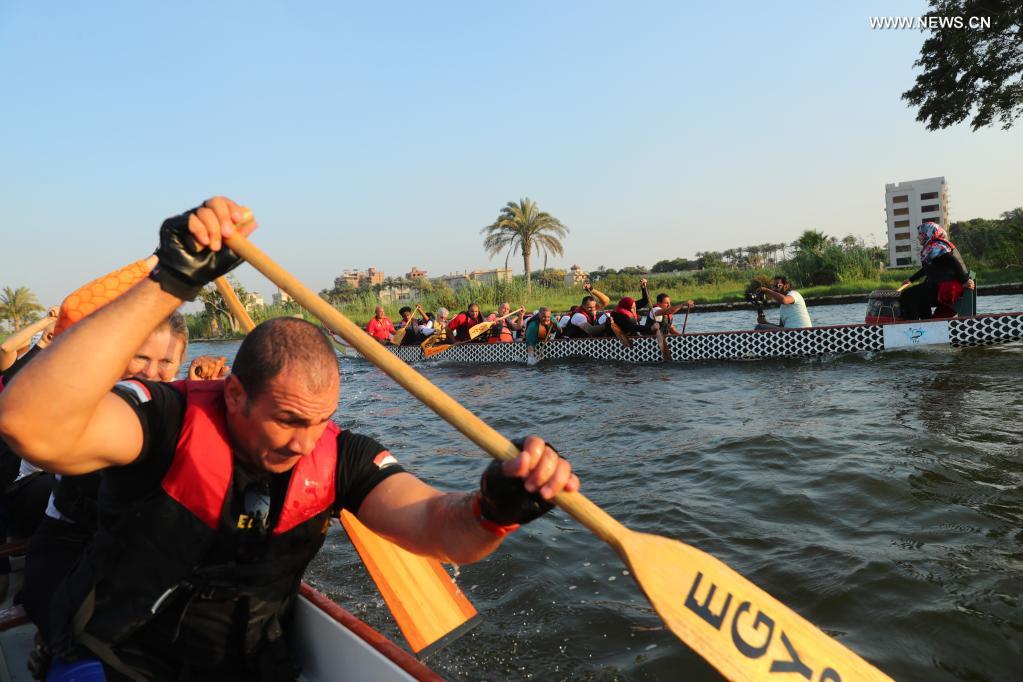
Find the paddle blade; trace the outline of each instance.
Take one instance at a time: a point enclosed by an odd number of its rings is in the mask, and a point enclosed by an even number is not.
[[[890,678],[716,558],[698,549],[664,537],[628,531],[619,536],[617,549],[658,614],[675,635],[731,680],[825,680],[847,682],[858,680],[886,680]]]
[[[432,357],[444,352],[453,346],[450,344],[440,344],[422,348],[423,352],[424,358]]]
[[[623,333],[619,325],[615,322],[613,318],[609,316],[608,318],[612,331],[625,348],[632,348],[632,340]]]
[[[449,641],[469,628],[469,622],[477,618],[476,610],[438,561],[410,553],[371,531],[348,511],[342,511],[339,518],[390,610],[398,626],[413,652],[419,654],[429,647]]]
[[[407,326],[397,330],[390,340],[393,345],[400,345],[402,342],[407,331],[408,327]]]
[[[477,324],[470,328],[469,333],[469,338],[474,339],[486,332],[494,325],[494,321],[488,321]]]
[[[666,336],[659,328],[656,333],[657,342],[660,348],[662,355],[662,359],[667,362],[672,361],[672,354],[668,345]]]

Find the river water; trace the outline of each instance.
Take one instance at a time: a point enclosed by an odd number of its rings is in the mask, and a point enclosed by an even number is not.
[[[837,357],[648,366],[578,362],[524,366],[432,366],[424,375],[506,435],[541,434],[571,460],[588,497],[630,528],[678,539],[711,553],[898,680],[1023,680],[1023,393],[1023,343],[997,347],[957,350],[920,350]],[[439,674],[451,680],[716,680],[718,674],[665,630],[614,553],[564,513],[555,512],[511,535],[496,554],[481,563],[460,567],[459,583],[483,616],[476,628],[426,660]],[[404,466],[443,491],[474,489],[487,457],[363,359],[343,359],[338,423],[387,444]],[[306,576],[311,583],[398,642],[401,636],[341,529],[336,527]],[[691,315],[687,332],[750,328],[755,318],[750,311]],[[810,308],[816,325],[861,322],[864,304]],[[979,312],[1023,311],[1023,296],[980,297]],[[190,352],[234,355],[233,344],[196,344]]]

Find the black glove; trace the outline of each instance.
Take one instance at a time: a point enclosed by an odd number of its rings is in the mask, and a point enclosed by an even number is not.
[[[481,478],[479,503],[481,516],[488,521],[504,526],[527,523],[550,511],[555,505],[543,499],[539,493],[530,493],[524,488],[524,479],[505,476],[502,471],[502,462],[495,460],[485,469]],[[516,440],[515,445],[521,449],[524,445],[524,440]],[[553,450],[553,446],[546,444]]]
[[[188,230],[189,217],[197,211],[198,207],[180,215],[165,219],[160,230],[160,243],[155,253],[160,261],[150,274],[150,278],[158,282],[163,290],[183,300],[194,301],[202,287],[241,264],[241,259],[224,244],[218,253],[200,245]]]

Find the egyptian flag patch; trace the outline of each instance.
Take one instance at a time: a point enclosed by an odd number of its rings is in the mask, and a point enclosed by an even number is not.
[[[398,464],[397,460],[388,450],[382,451],[375,457],[373,461],[379,469],[384,469],[390,466]]]
[[[145,404],[151,400],[151,395],[149,389],[142,383],[136,380],[127,380],[116,383],[116,387],[121,389],[127,394],[133,398],[137,404]]]

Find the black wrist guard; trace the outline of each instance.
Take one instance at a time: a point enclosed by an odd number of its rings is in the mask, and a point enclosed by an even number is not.
[[[503,526],[527,523],[550,511],[555,505],[543,499],[538,493],[530,493],[524,488],[524,479],[504,476],[501,461],[494,460],[484,471],[481,478],[479,503],[481,516],[487,520]],[[524,441],[518,440],[514,443],[521,449]]]
[[[235,268],[242,260],[225,245],[217,253],[199,245],[188,230],[189,217],[199,209],[193,209],[182,214],[165,220],[160,229],[160,244],[156,251],[159,262],[150,275],[151,279],[158,282],[163,290],[183,300],[194,300],[202,287]]]

